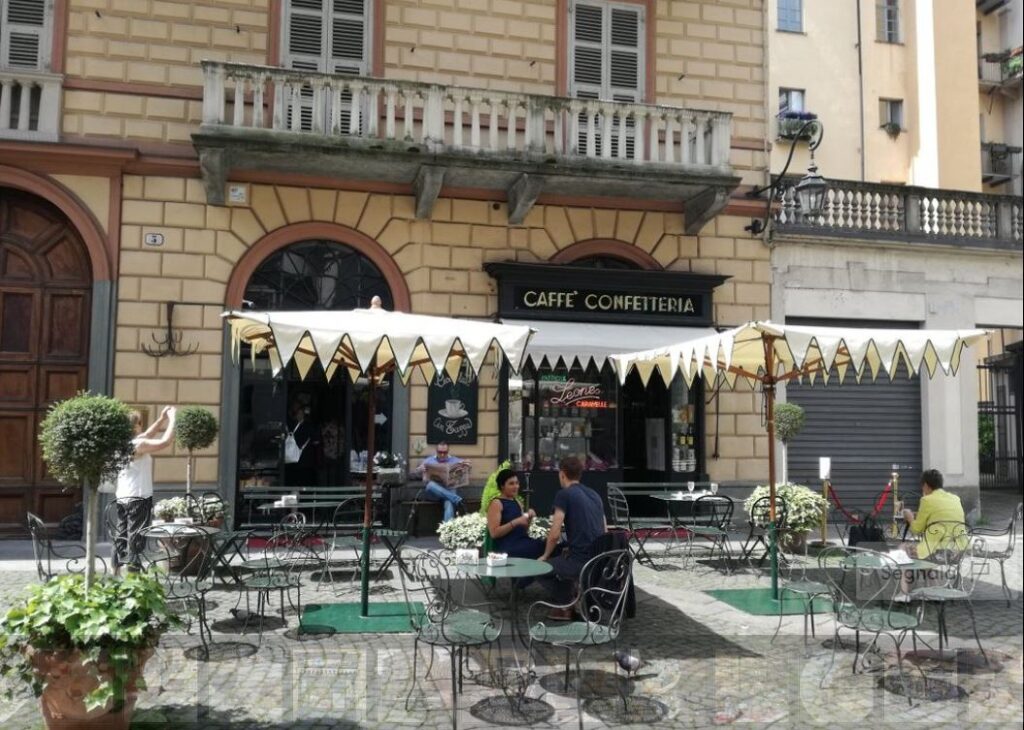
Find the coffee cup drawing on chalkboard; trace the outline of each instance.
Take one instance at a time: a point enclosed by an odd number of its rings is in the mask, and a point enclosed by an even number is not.
[[[438,411],[439,415],[448,418],[460,418],[469,414],[465,409],[463,401],[456,399],[449,399],[445,401],[445,407]]]

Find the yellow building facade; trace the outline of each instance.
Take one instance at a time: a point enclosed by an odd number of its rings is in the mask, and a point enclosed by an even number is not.
[[[279,258],[306,241],[342,246],[352,262],[385,283],[394,307],[416,312],[483,319],[499,315],[498,282],[483,269],[490,262],[535,263],[559,268],[581,263],[716,279],[704,324],[728,326],[771,315],[769,248],[743,228],[761,208],[734,191],[764,182],[768,162],[763,9],[759,1],[551,0],[211,0],[206,1],[40,0],[38,12],[2,27],[9,55],[0,62],[0,233],[5,320],[0,352],[9,395],[0,418],[9,448],[0,485],[0,524],[12,530],[30,510],[57,521],[75,502],[50,480],[33,445],[46,405],[83,387],[108,392],[155,415],[165,403],[209,407],[222,422],[221,439],[197,458],[197,481],[238,500],[246,436],[243,369],[227,352],[221,312],[243,304],[265,262]],[[755,394],[707,391],[698,397],[700,458],[672,477],[750,483],[765,476],[767,447]],[[504,387],[492,372],[479,381],[476,441],[452,447],[483,475],[508,454]],[[395,398],[387,430],[391,448],[414,460],[430,453],[428,387],[415,383]],[[156,456],[157,489],[174,490],[184,479],[184,453]],[[58,259],[74,272],[75,309],[49,304],[62,280]],[[82,341],[66,352],[54,344],[73,330]],[[56,225],[63,231],[59,258],[47,236]],[[359,273],[347,284],[362,307]],[[350,391],[343,409],[357,408],[358,394]]]

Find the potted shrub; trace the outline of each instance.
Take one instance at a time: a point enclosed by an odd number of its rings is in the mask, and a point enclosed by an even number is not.
[[[782,483],[788,483],[788,443],[802,431],[805,423],[805,410],[800,406],[793,403],[777,403],[774,410],[775,435],[782,444]]]
[[[86,569],[85,584],[88,589],[95,575],[95,561],[98,500],[97,490],[102,481],[114,481],[118,474],[133,459],[134,449],[132,444],[133,432],[128,408],[124,403],[109,397],[82,392],[51,407],[41,425],[39,438],[42,448],[42,456],[51,475],[68,487],[81,486],[85,494]]]
[[[478,548],[482,547],[484,541],[486,526],[486,518],[478,512],[460,516],[446,522],[441,523],[438,527],[437,533],[440,544],[447,550]]]
[[[29,684],[40,699],[40,706],[47,728],[128,729],[139,689],[144,689],[143,672],[163,633],[178,622],[168,611],[162,586],[154,576],[142,573],[129,573],[122,578],[102,577],[87,585],[82,575],[61,575],[47,583],[29,586],[27,596],[15,603],[0,620],[0,675]]]
[[[881,128],[893,139],[897,138],[901,133],[903,131],[901,125],[895,122],[890,121],[881,125]]]
[[[207,448],[215,441],[218,431],[218,424],[216,419],[207,409],[196,406],[189,406],[179,410],[176,417],[175,432],[175,441],[177,446],[187,452],[186,470],[186,494],[191,494],[192,475],[194,471],[195,451]]]
[[[786,530],[779,536],[781,547],[794,552],[801,552],[808,532],[819,526],[822,515],[828,506],[827,501],[818,493],[803,485],[784,483],[776,487],[776,497],[785,502],[787,511]],[[754,523],[762,526],[768,524],[769,516],[767,509],[753,513],[753,506],[758,499],[769,496],[770,491],[768,485],[759,485],[745,501],[744,506]]]
[[[160,500],[153,506],[153,514],[156,519],[165,522],[173,522],[178,518],[190,517],[187,500],[182,497],[174,497]]]

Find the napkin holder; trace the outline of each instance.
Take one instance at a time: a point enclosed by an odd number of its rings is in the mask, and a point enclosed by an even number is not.
[[[294,494],[284,495],[281,498],[282,506],[293,506],[297,505],[298,501],[298,495]]]
[[[476,563],[479,559],[479,554],[477,549],[456,549],[455,554],[455,560],[456,564]]]
[[[504,553],[489,553],[486,559],[487,565],[489,567],[498,567],[506,565],[508,561],[508,556]]]

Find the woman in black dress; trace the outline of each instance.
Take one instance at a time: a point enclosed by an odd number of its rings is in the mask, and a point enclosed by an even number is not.
[[[528,537],[528,526],[536,514],[531,508],[525,514],[517,498],[520,485],[517,476],[511,470],[503,469],[496,475],[500,495],[492,501],[487,510],[487,520],[489,533],[494,542],[494,552],[505,553],[511,557],[518,557],[535,559],[544,553],[545,541]]]

